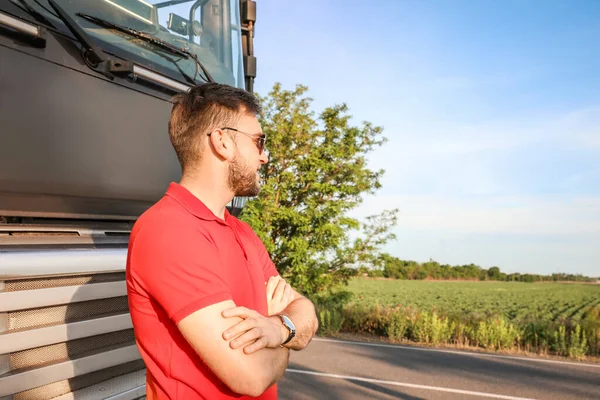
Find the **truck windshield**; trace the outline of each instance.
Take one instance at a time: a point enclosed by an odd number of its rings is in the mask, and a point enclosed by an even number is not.
[[[198,73],[196,62],[190,57],[175,57],[175,66],[172,57],[164,58],[164,49],[153,44],[117,30],[98,25],[80,15],[83,14],[136,30],[155,37],[176,47],[194,54],[214,79],[218,82],[244,88],[241,43],[241,27],[237,0],[55,0],[96,42],[103,50],[134,62],[139,62],[181,81],[182,77],[180,69],[199,83],[206,81],[205,77]],[[41,7],[39,11],[50,16],[54,25],[61,24],[60,20],[54,18],[54,13],[45,0],[38,0],[33,4]]]

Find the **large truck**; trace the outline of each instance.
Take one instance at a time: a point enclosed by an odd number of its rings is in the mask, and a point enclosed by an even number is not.
[[[137,348],[128,309],[125,280],[126,253],[130,230],[138,217],[165,193],[169,183],[180,179],[181,170],[167,133],[172,97],[194,85],[214,80],[252,91],[256,70],[253,43],[256,3],[250,0],[0,0],[0,400],[85,399],[137,399],[145,396],[145,367]],[[247,199],[235,198],[228,206],[230,212],[237,216]]]

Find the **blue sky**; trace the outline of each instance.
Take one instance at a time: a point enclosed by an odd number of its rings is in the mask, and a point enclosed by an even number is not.
[[[399,258],[425,261],[430,258],[451,265],[473,263],[486,267],[496,265],[506,272],[552,273],[556,271],[600,276],[600,1],[573,0],[555,1],[420,0],[358,1],[308,0],[297,2],[282,0],[258,0],[255,47],[259,70],[254,89],[264,96],[276,81],[291,90],[297,84],[308,85],[315,112],[341,102],[347,103],[357,125],[366,120],[383,127],[388,143],[371,155],[371,167],[386,169],[382,189],[363,204],[353,215],[360,217],[388,208],[400,208],[395,240],[384,249]]]

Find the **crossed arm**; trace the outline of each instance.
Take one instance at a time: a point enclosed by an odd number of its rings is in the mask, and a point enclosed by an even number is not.
[[[318,322],[312,302],[297,292],[279,276],[272,276],[266,284],[266,294],[269,307],[269,319],[260,318],[243,307],[238,307],[226,310],[222,314],[224,318],[237,317],[245,318],[244,320],[224,332],[223,339],[231,340],[230,345],[233,349],[245,346],[244,351],[248,354],[266,347],[277,347],[287,339],[289,332],[281,322],[277,314],[283,314],[292,320],[296,328],[296,336],[283,346],[293,350],[302,350],[308,345],[318,328]],[[279,338],[276,333],[269,330],[271,322],[280,332]]]
[[[265,317],[253,310],[237,306],[230,300],[211,305],[195,312],[181,320],[178,327],[185,338],[216,375],[223,382],[234,392],[252,396],[258,396],[279,379],[287,367],[290,349],[300,350],[306,347],[316,332],[318,324],[313,304],[294,290],[280,278],[276,277],[270,279],[266,286],[267,298],[269,302],[269,317]],[[296,328],[296,337],[283,347],[279,346],[288,338],[288,331],[275,314],[284,313],[293,321]]]

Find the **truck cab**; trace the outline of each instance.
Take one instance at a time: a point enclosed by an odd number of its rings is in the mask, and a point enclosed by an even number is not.
[[[0,2],[0,400],[43,399],[138,399],[145,395],[145,368],[136,346],[126,297],[125,268],[129,232],[138,217],[164,194],[170,182],[179,180],[182,171],[169,141],[167,129],[173,95],[212,80],[252,91],[257,66],[253,51],[253,30],[256,17],[255,2],[245,0],[7,0]],[[245,205],[245,198],[235,198],[227,208],[236,216]]]

